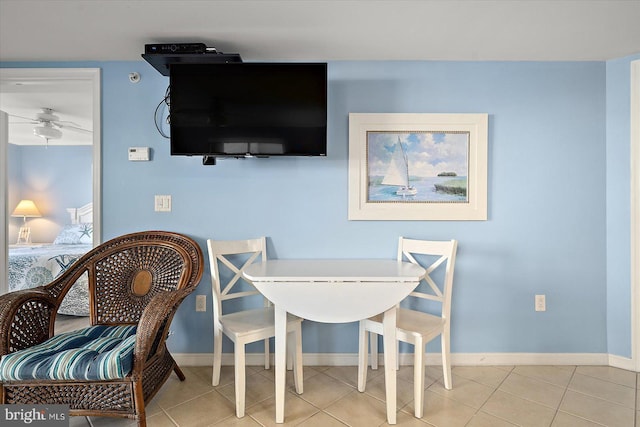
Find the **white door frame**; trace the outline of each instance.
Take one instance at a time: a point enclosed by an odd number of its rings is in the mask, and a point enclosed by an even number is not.
[[[632,305],[631,309],[632,353],[632,363],[636,371],[640,373],[640,254],[640,60],[631,61],[631,81],[630,132],[631,136],[630,145],[631,168],[630,172],[631,178],[631,222],[630,226],[631,260],[631,297]]]
[[[0,189],[6,189],[8,185],[7,159],[8,143],[8,115],[4,112],[0,110]],[[0,267],[8,267],[8,211],[7,190],[3,192],[4,197],[0,197],[0,222],[3,224],[0,230]],[[8,276],[6,272],[0,279],[0,296],[8,291]],[[7,268],[2,268],[2,271],[7,271]]]
[[[93,134],[93,242],[94,246],[101,242],[101,76],[99,68],[0,68],[0,81],[51,80],[59,79],[86,80],[92,83]],[[4,219],[4,226],[0,228],[0,265],[0,272],[3,272],[0,278],[0,295],[8,291],[8,263],[6,254],[8,246],[7,206],[1,206],[0,219]],[[0,141],[0,169],[1,173],[6,174],[8,160],[6,142]],[[0,176],[0,199],[4,201],[1,205],[6,205],[8,187],[6,175],[4,179]]]

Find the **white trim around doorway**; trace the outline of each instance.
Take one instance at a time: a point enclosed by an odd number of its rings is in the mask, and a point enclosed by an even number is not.
[[[640,60],[631,62],[631,76],[630,135],[630,153],[631,163],[630,167],[631,183],[630,187],[631,191],[630,197],[631,207],[630,241],[631,247],[631,297],[632,364],[636,371],[640,373],[640,251]]]

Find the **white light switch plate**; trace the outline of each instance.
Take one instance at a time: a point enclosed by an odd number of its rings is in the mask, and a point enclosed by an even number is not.
[[[171,195],[155,195],[155,202],[154,206],[156,212],[170,212],[171,210]]]

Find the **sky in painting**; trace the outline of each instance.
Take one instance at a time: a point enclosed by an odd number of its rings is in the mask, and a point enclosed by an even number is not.
[[[368,168],[369,176],[381,176],[385,174],[399,137],[407,153],[409,164],[409,175],[414,176],[420,176],[424,177],[435,176],[443,172],[454,172],[459,176],[467,176],[468,164],[468,146],[469,137],[468,133],[420,132],[371,132],[367,132],[368,155]]]

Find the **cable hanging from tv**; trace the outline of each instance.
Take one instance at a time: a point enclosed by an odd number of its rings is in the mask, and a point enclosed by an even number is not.
[[[157,130],[160,135],[167,139],[170,139],[170,136],[165,133],[162,129],[162,118],[159,114],[162,104],[165,104],[168,112],[167,116],[165,121],[167,125],[170,125],[170,86],[168,86],[166,90],[163,99],[159,103],[156,108],[154,114],[154,123]]]

